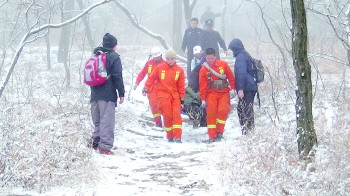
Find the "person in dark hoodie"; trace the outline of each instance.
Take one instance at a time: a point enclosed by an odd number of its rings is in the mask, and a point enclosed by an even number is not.
[[[243,136],[248,132],[254,130],[254,115],[253,104],[255,96],[258,88],[253,76],[249,73],[252,68],[252,62],[249,53],[245,49],[240,39],[233,39],[230,43],[228,47],[232,51],[235,58],[234,72],[236,85],[237,95],[239,99],[237,110],[242,131]]]
[[[115,116],[115,108],[117,105],[117,100],[119,96],[119,104],[123,104],[124,100],[125,88],[124,88],[122,72],[122,66],[121,61],[119,55],[115,52],[117,44],[117,40],[112,34],[106,33],[103,38],[102,47],[98,47],[94,49],[93,53],[96,54],[100,52],[106,53],[107,58],[106,62],[107,75],[109,76],[106,83],[100,86],[91,87],[91,114],[93,123],[95,127],[92,136],[92,146],[94,149],[98,149],[101,154],[113,155],[115,153],[110,150],[113,146],[114,140]]]

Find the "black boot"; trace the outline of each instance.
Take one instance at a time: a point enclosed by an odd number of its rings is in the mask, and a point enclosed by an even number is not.
[[[223,139],[223,133],[217,133],[217,140],[219,141]]]

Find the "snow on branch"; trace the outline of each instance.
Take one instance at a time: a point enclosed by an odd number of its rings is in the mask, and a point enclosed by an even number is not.
[[[8,83],[11,76],[19,58],[21,53],[23,49],[26,44],[34,41],[41,37],[37,36],[36,35],[34,39],[29,41],[28,40],[31,36],[40,32],[46,29],[53,28],[59,28],[69,24],[77,20],[86,14],[93,9],[99,6],[112,1],[113,0],[104,0],[92,5],[84,10],[83,12],[72,18],[61,23],[57,24],[47,24],[34,28],[35,25],[24,35],[20,43],[13,59],[9,70],[5,78],[5,79],[0,87],[0,97],[1,97],[7,84]]]
[[[150,36],[158,40],[165,49],[167,49],[171,48],[166,42],[164,38],[160,35],[153,32],[142,25],[140,24],[139,23],[136,18],[123,4],[116,0],[114,0],[114,2],[128,17],[133,25],[138,29]],[[186,62],[186,59],[183,57],[179,55],[177,55],[177,57],[180,61],[185,62]]]

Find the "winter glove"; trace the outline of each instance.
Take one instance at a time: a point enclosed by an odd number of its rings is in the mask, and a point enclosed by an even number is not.
[[[136,83],[133,88],[135,91],[137,89],[138,85]]]
[[[143,89],[142,91],[142,95],[145,96],[147,95],[148,91],[147,89]]]
[[[200,107],[202,109],[206,108],[206,101],[203,100]]]
[[[231,91],[230,89],[230,99],[232,99],[236,97],[236,91],[232,89]]]

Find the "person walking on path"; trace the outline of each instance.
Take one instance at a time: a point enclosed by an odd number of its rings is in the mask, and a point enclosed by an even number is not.
[[[245,49],[241,40],[237,39],[233,39],[229,45],[229,49],[233,51],[233,56],[236,58],[234,68],[235,76],[235,80],[237,88],[237,95],[239,99],[237,110],[242,131],[243,136],[248,132],[253,131],[255,127],[254,124],[254,110],[253,106],[255,95],[258,89],[257,83],[255,81],[253,76],[249,73],[252,68],[252,62],[249,53]]]
[[[194,46],[199,45],[200,41],[200,37],[203,30],[200,28],[198,28],[198,19],[196,18],[192,18],[191,21],[191,27],[185,30],[184,37],[183,35],[182,48],[183,52],[186,53],[187,57],[187,70],[186,68],[187,74],[187,78],[189,78],[189,74],[191,70],[191,62],[193,58],[193,50]],[[187,53],[186,51],[187,49]]]
[[[201,102],[202,100],[201,108],[206,108],[207,116],[207,126],[209,138],[209,143],[219,140],[223,138],[224,129],[227,118],[230,111],[230,98],[233,98],[234,93],[234,89],[236,89],[235,79],[231,70],[229,66],[225,61],[216,59],[216,53],[213,48],[209,48],[205,50],[206,57],[206,61],[203,65],[199,73],[200,94]]]
[[[200,23],[201,22],[203,26],[205,26],[205,22],[209,19],[210,19],[214,22],[215,22],[215,18],[218,17],[222,16],[221,15],[221,13],[216,13],[212,12],[211,6],[207,6],[206,9],[206,10],[202,15],[200,19]]]
[[[114,141],[115,117],[115,108],[117,105],[117,100],[119,96],[119,104],[123,104],[124,100],[125,89],[124,87],[122,71],[122,66],[121,61],[119,56],[116,52],[117,40],[112,34],[106,33],[103,38],[102,47],[98,47],[94,49],[93,53],[96,54],[100,52],[106,53],[107,58],[106,63],[107,75],[109,76],[105,84],[99,86],[91,87],[91,113],[92,119],[94,126],[94,130],[92,134],[91,140],[92,144],[91,144],[94,149],[98,149],[101,154],[113,155],[115,153],[111,151]]]
[[[165,52],[165,57],[166,63],[163,63],[157,66],[153,72],[151,73],[146,82],[143,91],[144,93],[148,93],[151,87],[155,81],[159,81],[157,87],[157,93],[158,108],[162,115],[164,123],[164,128],[166,132],[166,136],[169,142],[182,143],[181,139],[182,135],[182,128],[181,105],[181,99],[185,97],[185,78],[184,71],[176,62],[176,52],[172,49],[170,49]]]
[[[218,43],[223,50],[224,50],[225,54],[227,54],[227,48],[224,41],[221,36],[220,33],[214,30],[214,24],[212,19],[208,19],[205,23],[206,28],[205,29],[202,33],[200,39],[200,45],[203,51],[204,49],[204,51],[208,48],[213,48],[216,52],[216,58],[219,59],[220,59],[219,49],[218,45]]]
[[[146,75],[149,76],[156,67],[160,64],[165,63],[165,61],[162,57],[161,49],[158,47],[153,47],[151,51],[151,55],[152,59],[148,60],[141,71],[139,73],[137,77],[136,76],[136,81],[134,86],[133,89],[136,90],[142,80],[143,80]],[[147,94],[147,98],[148,96],[149,103],[153,116],[156,127],[162,127],[162,121],[160,112],[158,109],[157,104],[157,100],[156,89],[158,81],[155,81],[152,86],[151,85],[148,93]]]

